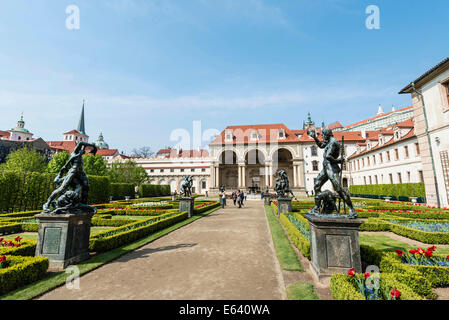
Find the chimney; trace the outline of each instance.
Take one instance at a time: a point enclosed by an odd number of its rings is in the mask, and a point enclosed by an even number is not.
[[[367,135],[366,134],[366,129],[362,129],[361,131],[361,135],[363,139],[366,139]]]
[[[377,114],[378,116],[383,114],[384,113],[382,108],[380,104],[379,103],[378,110]]]

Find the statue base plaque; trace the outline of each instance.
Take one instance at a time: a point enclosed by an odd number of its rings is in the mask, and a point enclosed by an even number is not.
[[[188,216],[189,218],[193,216],[194,212],[194,198],[190,197],[181,197],[179,201],[179,211],[182,212],[186,211],[188,212]]]
[[[349,269],[354,268],[356,272],[362,272],[360,250],[358,235],[358,228],[363,222],[358,219],[350,219],[343,217],[325,217],[308,214],[304,216],[309,222],[311,265],[311,269],[320,282],[328,278],[334,273],[346,273]]]
[[[279,197],[277,198],[278,204],[278,217],[279,217],[281,213],[287,213],[292,212],[292,198],[290,197]]]
[[[36,256],[44,256],[49,258],[49,267],[53,269],[63,269],[70,265],[78,263],[89,258],[89,243],[92,212],[88,213],[72,214],[57,214],[41,213],[34,216],[39,219],[38,239],[36,249]]]

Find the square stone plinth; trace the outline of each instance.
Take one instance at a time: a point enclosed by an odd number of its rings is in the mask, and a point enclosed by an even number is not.
[[[358,235],[358,231],[359,227],[363,222],[357,219],[335,218],[320,217],[312,215],[305,215],[309,223],[310,240],[311,268],[314,274],[320,281],[324,281],[330,277],[333,273],[346,273],[349,269],[353,268],[358,272],[362,272],[360,250]]]
[[[42,213],[34,216],[39,219],[38,239],[36,249],[36,256],[44,256],[49,258],[49,267],[53,269],[63,269],[70,265],[81,262],[89,257],[89,243],[92,213],[70,214],[54,214]]]
[[[180,212],[184,212],[186,211],[188,212],[188,216],[189,218],[193,216],[194,212],[194,198],[190,197],[182,197],[184,198],[180,198],[179,208]]]
[[[278,217],[279,217],[281,213],[287,213],[292,212],[292,198],[290,197],[279,197],[277,198],[278,204]]]

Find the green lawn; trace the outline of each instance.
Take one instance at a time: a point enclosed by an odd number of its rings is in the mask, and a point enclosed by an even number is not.
[[[407,250],[414,248],[417,248],[408,244],[391,238],[385,235],[363,234],[359,234],[359,240],[360,244],[372,246],[373,247],[384,251]],[[437,249],[435,253],[440,254],[449,254],[449,248],[442,248],[437,245]],[[432,245],[425,245],[424,249]]]
[[[312,283],[298,281],[300,282],[293,283],[287,286],[286,288],[286,292],[288,300],[320,300],[316,292]]]
[[[0,236],[6,240],[12,240],[18,236],[22,237],[24,241],[25,240],[28,240],[37,241],[37,233],[33,232],[26,232],[22,233],[19,233],[2,236]]]
[[[289,240],[280,224],[276,218],[273,214],[270,206],[265,206],[265,209],[271,231],[272,236],[276,254],[280,263],[282,269],[292,271],[299,271],[303,272],[304,270],[296,254],[291,245]]]
[[[117,219],[121,220],[126,219],[138,220],[142,220],[150,218],[152,216],[134,216],[122,215],[118,215],[116,216],[112,216],[112,219],[117,220]]]

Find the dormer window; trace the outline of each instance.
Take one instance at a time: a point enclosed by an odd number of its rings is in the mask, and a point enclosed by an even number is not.
[[[284,139],[286,138],[285,131],[284,129],[280,129],[278,133],[278,138],[280,139]]]
[[[225,135],[225,141],[231,141],[233,140],[233,136],[232,131],[227,131]]]
[[[251,140],[257,140],[259,139],[259,135],[257,131],[256,132],[255,130],[251,132]]]

